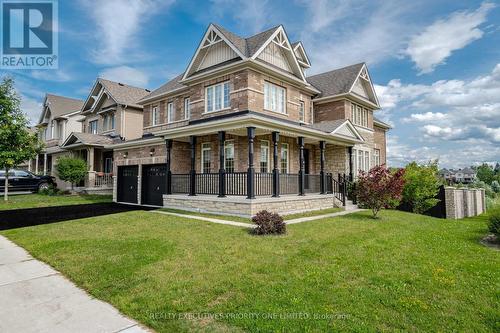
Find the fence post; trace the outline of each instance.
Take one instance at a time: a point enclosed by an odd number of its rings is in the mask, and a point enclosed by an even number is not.
[[[342,203],[345,208],[346,204],[346,183],[345,181],[341,183],[342,195]]]
[[[326,194],[326,189],[325,174],[324,170],[325,164],[325,145],[326,147],[325,141],[320,141],[319,145],[320,149],[320,193],[322,194]]]

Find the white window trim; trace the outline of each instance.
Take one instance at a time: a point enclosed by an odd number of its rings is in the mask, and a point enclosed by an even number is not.
[[[266,81],[264,83],[264,103],[263,110],[268,111],[280,114],[287,115],[287,90],[286,88],[270,82]],[[274,110],[272,109],[267,101],[266,94],[266,85],[268,85],[270,89],[273,85],[274,86],[278,89],[284,90],[283,91],[283,112],[277,111],[279,110]],[[276,101],[276,107],[278,106],[279,102],[279,101],[276,95],[277,100]],[[271,101],[272,97],[270,96],[269,96]]]
[[[153,127],[154,126],[158,125],[159,121],[159,109],[158,105],[154,105],[156,106],[152,106],[152,110],[151,115],[152,115],[152,119],[151,123]],[[155,116],[156,113],[158,113],[158,120]]]
[[[373,155],[369,148],[360,147],[357,147],[353,148],[353,176],[356,177],[359,175],[359,170],[363,170],[363,171],[367,172],[373,167],[372,158]],[[362,156],[362,160],[363,168],[360,168],[358,164],[359,160],[359,151],[363,152]],[[368,168],[365,169],[366,165],[366,153],[368,153]]]
[[[167,105],[167,124],[169,124],[173,122],[174,114],[174,107],[173,102],[168,102]]]
[[[205,109],[204,113],[210,113],[217,112],[225,110],[230,109],[231,100],[230,99],[231,92],[230,81],[226,81],[205,87]],[[216,109],[215,89],[217,86],[221,86],[221,107],[220,109]],[[208,111],[208,90],[209,88],[213,88],[213,97],[212,101],[213,105],[212,104],[213,108],[211,111]],[[224,84],[228,84],[229,88],[228,91],[229,101],[229,105],[227,106],[224,105]]]
[[[289,144],[287,143],[283,143],[281,144],[280,159],[280,172],[283,173],[282,166],[282,155],[283,149],[286,149],[287,153],[286,166],[286,174],[289,174],[290,168],[290,155]]]
[[[261,172],[260,164],[262,161],[262,147],[264,143],[266,147],[267,145],[267,168],[266,173],[270,173],[271,166],[269,165],[271,164],[270,153],[271,148],[270,145],[270,141],[268,140],[261,140],[260,148],[261,150],[259,162],[259,172]]]
[[[232,145],[233,153],[233,163],[234,173],[236,170],[235,146],[234,141],[233,139],[229,140],[225,140],[224,145],[224,168],[227,172],[226,165],[226,158],[227,160],[226,148],[229,146],[227,145]]]
[[[201,143],[201,147],[200,162],[201,162],[200,169],[200,173],[205,173],[204,170],[203,162],[204,160],[204,154],[207,150],[208,151],[211,153],[212,148],[210,142],[203,142],[205,143]],[[210,163],[212,164],[212,159],[210,159]],[[208,147],[205,148],[206,144]],[[211,169],[209,172],[210,173]]]
[[[185,99],[184,97],[184,119],[187,120],[191,118],[191,112],[190,97],[186,97]]]
[[[305,109],[305,102],[302,100],[300,100],[299,103],[299,121],[304,123],[306,122]],[[301,115],[301,109],[302,111],[302,119],[300,119]]]

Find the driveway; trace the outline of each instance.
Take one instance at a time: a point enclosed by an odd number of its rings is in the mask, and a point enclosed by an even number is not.
[[[124,316],[109,304],[98,300],[90,296],[48,265],[31,257],[27,252],[4,237],[0,235],[0,332],[107,332],[122,332],[126,333],[147,332],[134,321]]]

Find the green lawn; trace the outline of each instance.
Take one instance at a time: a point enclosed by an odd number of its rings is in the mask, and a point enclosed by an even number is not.
[[[31,208],[68,205],[85,204],[93,203],[110,202],[112,201],[112,196],[106,195],[60,195],[52,196],[36,194],[28,194],[24,195],[10,195],[7,203],[3,199],[3,195],[0,199],[0,210]]]
[[[140,211],[11,230],[1,233],[31,252],[36,257],[49,263],[96,297],[109,302],[123,312],[159,332],[208,331],[294,332],[311,331],[411,331],[445,331],[498,332],[500,328],[500,252],[482,245],[478,242],[487,232],[485,216],[457,221],[443,220],[394,211],[382,211],[380,220],[372,220],[367,212],[288,226],[288,235],[269,237],[251,236],[246,229]],[[217,314],[218,318],[191,316],[187,313]]]

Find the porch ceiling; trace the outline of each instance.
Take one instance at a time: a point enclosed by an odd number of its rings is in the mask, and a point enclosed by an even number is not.
[[[246,113],[236,116],[213,120],[209,120],[184,127],[173,128],[156,133],[157,136],[161,136],[178,141],[188,142],[191,135],[198,136],[214,134],[220,131],[239,136],[247,136],[246,127],[256,127],[256,136],[261,135],[269,134],[275,131],[279,132],[281,136],[294,137],[304,137],[306,143],[316,143],[319,141],[325,141],[331,144],[346,146],[351,146],[357,143],[361,143],[364,141],[337,134],[329,133],[287,121],[287,122],[259,115],[255,113]]]

